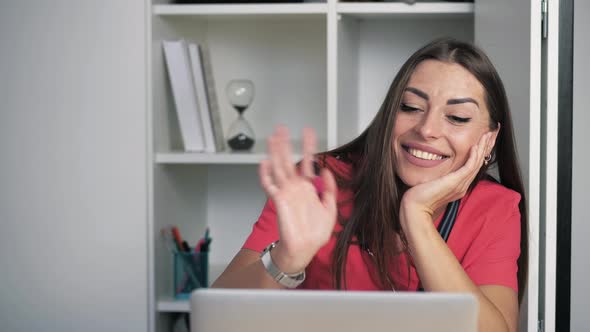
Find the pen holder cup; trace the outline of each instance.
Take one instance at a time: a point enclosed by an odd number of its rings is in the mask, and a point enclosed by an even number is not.
[[[191,292],[195,289],[208,287],[208,252],[175,252],[174,257],[174,297],[177,299],[189,299]]]

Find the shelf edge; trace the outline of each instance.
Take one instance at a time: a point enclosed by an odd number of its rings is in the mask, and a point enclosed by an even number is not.
[[[278,15],[320,14],[327,14],[327,4],[308,4],[242,4],[208,5],[153,5],[152,10],[153,14],[161,16],[188,15]]]
[[[177,300],[170,298],[157,301],[157,312],[184,312],[186,313],[190,312],[190,302],[187,300]]]

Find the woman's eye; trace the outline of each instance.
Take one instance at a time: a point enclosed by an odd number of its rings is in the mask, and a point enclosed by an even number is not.
[[[406,104],[401,103],[400,109],[404,112],[413,112],[420,111],[420,109],[413,107],[410,106]]]
[[[449,119],[454,122],[459,123],[466,123],[470,121],[472,119],[470,118],[466,118],[450,115],[452,116],[448,116]]]

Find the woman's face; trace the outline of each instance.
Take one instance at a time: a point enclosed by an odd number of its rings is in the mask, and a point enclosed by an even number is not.
[[[465,164],[469,156],[470,148],[478,143],[482,135],[490,131],[489,125],[490,120],[483,87],[475,77],[460,65],[433,60],[428,60],[419,64],[412,75],[402,97],[401,107],[398,111],[393,133],[397,174],[406,185],[413,186],[436,179],[456,170]],[[491,152],[499,129],[499,126],[486,150],[486,156]]]

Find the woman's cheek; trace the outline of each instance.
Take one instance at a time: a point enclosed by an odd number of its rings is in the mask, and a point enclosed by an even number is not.
[[[476,135],[473,134],[469,135],[458,135],[453,138],[453,142],[455,142],[454,146],[455,156],[456,159],[455,164],[454,171],[465,165],[470,155],[470,151],[472,146],[476,144],[477,140],[475,140]]]

